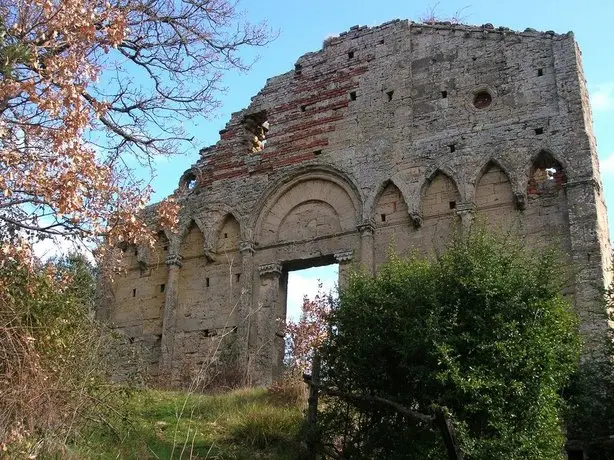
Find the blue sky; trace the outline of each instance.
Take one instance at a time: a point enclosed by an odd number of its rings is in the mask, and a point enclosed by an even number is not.
[[[249,55],[259,55],[259,59],[249,73],[228,75],[224,84],[230,89],[219,97],[223,107],[209,118],[194,119],[188,128],[195,137],[194,154],[158,161],[158,175],[153,181],[156,201],[173,191],[182,172],[198,159],[198,148],[213,144],[218,140],[218,131],[223,128],[232,113],[247,106],[251,98],[264,86],[266,79],[292,69],[295,62],[303,53],[319,50],[326,36],[335,35],[355,25],[374,26],[392,19],[411,19],[417,21],[434,5],[440,18],[452,17],[459,10],[462,22],[477,25],[488,23],[520,30],[530,27],[543,31],[552,30],[560,34],[572,30],[582,50],[585,74],[593,103],[594,128],[597,139],[606,199],[610,209],[610,228],[614,222],[614,127],[611,122],[614,111],[614,43],[611,36],[614,22],[614,0],[518,0],[503,2],[488,0],[443,0],[439,2],[388,0],[369,1],[355,0],[320,0],[300,1],[262,0],[258,2],[243,0],[241,5],[250,21],[257,22],[265,19],[273,29],[279,31],[279,37],[267,47],[256,50]],[[322,275],[307,273],[304,278],[293,291],[301,290],[319,276],[332,277],[330,270]]]

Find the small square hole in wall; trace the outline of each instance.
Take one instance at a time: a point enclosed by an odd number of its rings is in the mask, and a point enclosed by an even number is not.
[[[539,68],[541,69],[538,69],[537,74],[539,77],[543,76],[543,69]]]
[[[446,97],[447,99],[448,92],[447,94],[447,90],[446,92],[445,90],[441,92],[441,97],[445,99]]]
[[[224,237],[225,239],[228,238],[228,234],[226,233],[224,233]]]
[[[349,93],[350,99],[352,101],[356,101],[357,97],[357,93],[354,91]]]
[[[541,128],[536,128],[535,130],[535,134],[538,135],[542,135],[544,132],[543,128],[539,127]]]
[[[239,273],[235,274],[235,280],[236,282],[240,282],[240,279],[241,275],[242,274]]]
[[[387,97],[387,99],[389,102],[392,101],[394,93],[395,92],[391,90],[386,93]]]
[[[451,209],[455,209],[456,207],[456,201],[450,201],[449,204],[449,208]]]
[[[381,221],[384,222],[386,221],[386,214],[381,214]]]
[[[210,278],[207,277],[205,281],[206,287],[209,287],[210,285]]]
[[[448,147],[450,152],[455,152],[456,150],[456,146],[455,144],[452,144],[448,145]]]
[[[135,287],[132,291],[132,297],[136,297],[136,289]]]
[[[317,156],[322,154],[322,150],[316,150],[313,152],[315,156]]]
[[[160,284],[160,291],[161,293],[165,292],[165,284]]]
[[[164,246],[163,249],[164,251],[168,251],[168,246]]]
[[[348,57],[349,59],[353,59],[355,55],[354,52],[355,51],[352,51],[348,52]]]
[[[134,255],[137,256],[138,256],[138,249],[135,248],[134,251]]]

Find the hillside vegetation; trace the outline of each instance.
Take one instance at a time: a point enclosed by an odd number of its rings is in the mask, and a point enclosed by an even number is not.
[[[302,410],[295,402],[285,401],[266,389],[244,389],[216,395],[190,395],[179,392],[152,390],[135,390],[127,399],[126,413],[130,416],[124,422],[120,429],[99,423],[67,454],[75,458],[110,459],[124,458],[137,459],[272,459],[279,460],[296,458],[301,446],[297,439],[303,420]]]

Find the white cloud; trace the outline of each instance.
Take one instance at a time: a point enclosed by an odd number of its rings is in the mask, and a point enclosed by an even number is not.
[[[302,303],[305,295],[312,299],[318,293],[318,285],[321,280],[322,284],[322,290],[326,293],[334,289],[338,281],[338,266],[328,266],[326,267],[318,267],[310,269],[290,272],[288,277],[287,308],[286,319],[297,322],[300,318]]]
[[[613,152],[608,155],[607,155],[602,159],[600,161],[600,172],[603,174],[614,173],[614,152]]]
[[[614,82],[610,82],[593,86],[595,87],[589,91],[591,101],[591,105],[594,112],[599,112],[608,111],[614,109]]]

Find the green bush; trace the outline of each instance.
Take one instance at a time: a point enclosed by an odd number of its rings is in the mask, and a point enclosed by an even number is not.
[[[373,277],[358,273],[352,276],[331,316],[332,333],[322,349],[324,385],[350,394],[382,397],[423,413],[432,413],[435,407],[447,407],[453,417],[463,451],[469,459],[559,459],[563,450],[561,391],[577,364],[580,348],[576,316],[560,293],[565,277],[556,263],[557,253],[530,254],[518,245],[502,241],[481,231],[456,241],[435,261],[391,257]],[[446,457],[441,436],[433,427],[409,420],[388,409],[370,404],[348,404],[338,399],[328,399],[323,406],[320,427],[321,444],[343,453],[346,458],[439,459]]]
[[[591,460],[609,460],[614,458],[614,394],[614,330],[610,327],[605,332],[604,336],[598,337],[585,337],[586,346],[580,365],[572,377],[571,382],[565,393],[568,403],[568,413],[566,418],[568,439],[583,449]],[[601,306],[601,315],[605,325],[608,320],[613,324],[614,300],[614,283],[605,291],[604,302]]]

